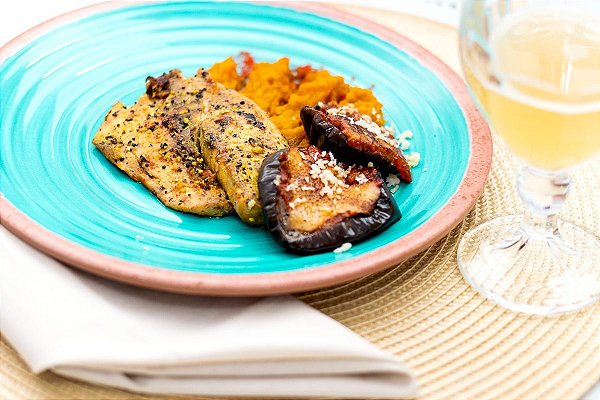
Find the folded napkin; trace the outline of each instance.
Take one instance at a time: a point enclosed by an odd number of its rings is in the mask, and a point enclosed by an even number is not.
[[[264,298],[215,298],[175,295],[119,284],[72,269],[37,251],[0,227],[1,261],[0,265],[1,331],[35,373],[50,370],[64,376],[141,392],[153,393],[276,397],[333,396],[352,398],[409,398],[416,396],[416,384],[411,372],[397,359],[380,350],[345,327],[291,296]]]

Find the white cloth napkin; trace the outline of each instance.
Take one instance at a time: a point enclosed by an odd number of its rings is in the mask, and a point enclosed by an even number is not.
[[[291,296],[264,298],[217,298],[182,296],[132,287],[95,277],[70,268],[35,250],[8,232],[4,227],[0,227],[0,308],[2,332],[36,374],[49,369],[60,375],[140,392],[226,396],[337,396],[351,398],[410,398],[416,396],[416,383],[410,371],[399,360],[377,348],[345,327]]]

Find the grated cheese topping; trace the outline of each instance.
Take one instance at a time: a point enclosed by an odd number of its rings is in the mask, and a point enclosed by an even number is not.
[[[312,152],[305,152],[299,149],[298,151],[309,166],[309,171],[308,175],[288,183],[284,189],[288,192],[297,192],[314,193],[321,197],[326,197],[333,200],[334,203],[341,198],[344,189],[350,187],[350,184],[346,181],[354,167],[339,163],[331,152],[324,151]],[[360,184],[369,182],[369,178],[362,172],[355,180]],[[304,202],[303,198],[299,198],[290,203],[290,207],[293,208]],[[281,179],[279,175],[275,180],[277,185],[281,183]]]
[[[419,164],[420,160],[420,153],[418,152],[413,152],[406,156],[406,160],[409,166],[412,168],[416,167]]]
[[[351,171],[351,168],[343,169],[337,162],[337,161],[331,152],[322,151],[319,155],[324,158],[315,159],[310,166],[310,177],[321,182],[323,186],[319,191],[319,195],[323,197],[325,196],[332,198],[337,194],[342,194],[342,189],[349,186],[345,183],[345,179]],[[315,188],[310,186],[302,186],[301,190],[315,190]],[[306,181],[309,181],[306,176]]]
[[[296,189],[297,189],[297,184],[295,182],[291,182],[293,183],[288,184],[286,188],[284,189],[287,191],[292,191]]]
[[[401,181],[398,176],[399,175],[393,174],[389,174],[386,179],[386,183],[391,193],[394,193],[399,189]]]
[[[400,144],[400,149],[403,151],[408,150],[411,144],[410,139],[412,139],[413,135],[412,131],[408,130],[406,130],[398,135],[397,134],[397,139]]]
[[[351,124],[362,127],[377,138],[395,147],[399,147],[401,151],[405,151],[409,149],[411,144],[411,140],[413,137],[413,132],[409,130],[405,130],[396,136],[394,128],[387,126],[380,127],[369,115],[360,113],[358,109],[352,104],[342,106],[329,108],[325,111],[331,115],[339,115],[347,117]],[[414,152],[409,155],[411,161],[406,160],[411,168],[419,164],[420,157],[419,153]],[[319,102],[319,106],[326,108],[325,103]],[[370,113],[375,114],[374,108]]]
[[[365,175],[361,173],[356,177],[356,181],[360,184],[367,183],[368,181],[368,180],[365,176]]]
[[[305,203],[308,200],[304,197],[300,198],[297,198],[292,201],[289,203],[289,207],[293,209],[299,204]]]
[[[396,174],[389,174],[387,178],[386,177],[386,182],[388,185],[389,186],[399,185],[400,184],[400,180]]]
[[[347,242],[345,243],[344,243],[339,247],[333,250],[334,253],[336,254],[340,254],[349,250],[352,248],[352,244]]]
[[[394,132],[393,128],[385,126],[382,127],[375,123],[369,114],[361,114],[357,108],[350,104],[339,107],[335,107],[327,109],[326,112],[331,115],[339,115],[347,117],[350,123],[363,128],[372,134],[377,138],[395,147],[399,146],[398,142],[394,137]]]

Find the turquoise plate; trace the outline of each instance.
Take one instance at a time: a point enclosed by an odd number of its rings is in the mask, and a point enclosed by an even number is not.
[[[298,4],[291,6],[242,3],[171,2],[143,4],[105,3],[62,16],[16,38],[2,49],[0,74],[2,224],[33,245],[70,264],[125,282],[180,292],[227,295],[268,294],[304,290],[342,282],[392,266],[428,246],[455,226],[473,205],[483,187],[491,159],[491,140],[486,126],[472,106],[461,80],[437,59],[407,39],[369,21],[323,6]],[[144,78],[178,67],[187,75],[241,51],[250,51],[256,59],[272,61],[286,55],[296,65],[322,66],[362,87],[374,86],[375,94],[384,105],[385,116],[399,131],[410,130],[414,133],[411,150],[421,153],[421,163],[413,171],[414,183],[402,186],[394,195],[404,217],[385,232],[354,246],[344,254],[292,255],[275,244],[266,230],[248,227],[235,217],[205,218],[165,208],[153,195],[113,166],[90,142],[112,104],[119,100],[131,105],[144,90]]]

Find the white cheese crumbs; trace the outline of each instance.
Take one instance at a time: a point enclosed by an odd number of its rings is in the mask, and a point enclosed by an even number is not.
[[[378,139],[382,140],[391,145],[397,147],[398,143],[394,137],[394,132],[392,128],[387,126],[381,127],[376,123],[367,115],[362,115],[360,119],[354,121],[354,124],[363,128],[372,134]]]
[[[397,139],[400,144],[400,149],[403,151],[408,150],[411,144],[410,139],[412,139],[413,135],[412,131],[408,130],[406,130],[398,135],[397,134]]]
[[[299,198],[295,199],[289,203],[289,207],[293,209],[298,205],[306,202],[307,200],[306,198],[302,197],[303,198]]]
[[[400,180],[396,174],[389,174],[386,180],[387,185],[390,186],[398,185],[400,184]]]
[[[256,201],[253,199],[252,199],[247,203],[248,209],[252,209],[256,204]]]
[[[358,109],[352,104],[348,104],[340,107],[333,107],[326,110],[327,113],[331,115],[339,115],[347,117],[350,123],[359,126],[363,128],[372,134],[378,139],[382,140],[395,147],[401,147],[402,150],[408,149],[411,143],[407,140],[412,138],[413,134],[410,130],[404,130],[396,139],[394,130],[392,127],[386,126],[380,127],[373,119],[370,115],[366,114],[361,115]],[[377,119],[382,118],[373,107],[370,113]],[[323,107],[325,106],[322,102],[318,102],[319,106]]]
[[[360,184],[363,184],[368,182],[368,180],[365,176],[365,175],[361,173],[356,177],[356,181]]]
[[[344,181],[337,178],[333,172],[329,169],[325,169],[320,172],[319,177],[324,186],[319,192],[321,196],[325,195],[331,198],[339,186],[340,187],[347,187]]]
[[[321,170],[317,164],[311,164],[310,170],[309,173],[312,178],[317,178],[321,172]]]
[[[289,192],[290,191],[292,191],[296,189],[297,188],[297,184],[295,182],[291,182],[293,183],[288,184],[286,188],[284,189]]]
[[[340,107],[337,107],[329,108],[326,112],[331,115],[336,115],[353,116],[359,113],[359,111],[355,106],[351,104],[350,104],[345,105]],[[326,106],[322,102],[317,103],[322,107]]]
[[[305,185],[301,187],[301,190],[304,191],[314,191],[315,189],[315,188],[311,186],[307,186]]]
[[[401,182],[397,174],[389,174],[387,178],[386,179],[386,183],[391,193],[395,193],[399,188],[401,186],[399,186]]]
[[[413,152],[406,156],[406,160],[410,167],[413,168],[417,166],[419,164],[420,160],[420,153],[418,152]]]
[[[275,179],[274,177],[273,183],[278,187],[281,182],[281,177],[280,175],[276,175]]]
[[[336,254],[340,254],[349,250],[352,248],[352,244],[347,242],[345,243],[344,243],[339,247],[333,250],[334,253]]]
[[[398,135],[398,138],[399,140],[412,139],[413,135],[412,131],[408,130],[406,130],[404,131]]]
[[[327,109],[326,112],[331,115],[339,115],[347,117],[351,124],[361,127],[373,135],[377,139],[381,140],[395,147],[399,147],[401,151],[405,151],[409,149],[411,144],[411,140],[413,137],[413,132],[410,130],[405,130],[396,136],[394,128],[387,126],[380,127],[369,115],[365,114],[361,115],[357,108],[351,104]],[[409,165],[412,169],[420,163],[420,154],[417,152],[412,152],[406,158]],[[371,114],[375,115],[376,110],[372,108]],[[322,102],[318,102],[321,107],[325,106]],[[372,167],[372,163],[369,163],[368,167]],[[376,118],[380,117],[379,113]]]
[[[322,197],[326,196],[332,199],[337,195],[342,194],[342,188],[348,187],[345,180],[350,172],[350,169],[345,169],[340,167],[332,153],[324,151],[318,154],[322,157],[328,157],[328,159],[322,158],[317,158],[310,166],[309,174],[312,179],[320,181],[323,185],[318,194]],[[316,188],[305,186],[308,189],[316,190]],[[305,177],[306,181],[309,182],[309,178]]]

